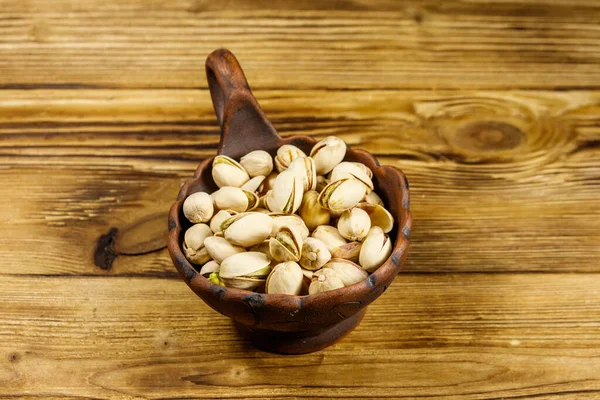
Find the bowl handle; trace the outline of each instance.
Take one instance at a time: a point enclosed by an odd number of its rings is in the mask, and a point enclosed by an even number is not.
[[[243,71],[234,55],[228,49],[217,49],[208,56],[206,62],[206,71],[209,88],[215,112],[221,128],[221,136],[217,154],[225,154],[235,158],[239,157],[253,150],[269,148],[276,148],[281,139],[276,131],[261,109],[253,95],[245,77]]]

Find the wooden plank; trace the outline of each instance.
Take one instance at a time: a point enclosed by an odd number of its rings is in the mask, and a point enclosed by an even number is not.
[[[114,398],[137,396],[148,398],[182,397],[219,398],[285,398],[289,397],[366,398],[439,397],[469,399],[522,398],[533,396],[573,399],[600,396],[599,355],[600,288],[597,274],[472,274],[415,276],[401,275],[381,298],[372,305],[358,329],[337,345],[320,353],[293,357],[268,354],[255,350],[237,336],[229,320],[206,307],[181,281],[133,278],[43,278],[3,277],[0,298],[0,396],[30,395]]]
[[[170,87],[177,88],[206,87],[203,64],[206,56],[215,48],[227,46],[238,55],[254,87],[261,88],[453,88],[600,88],[599,56],[600,30],[600,8],[595,0],[560,2],[547,0],[473,1],[446,1],[428,0],[401,2],[391,0],[377,1],[253,1],[208,2],[197,0],[106,1],[84,0],[73,2],[32,0],[24,2],[8,2],[0,6],[2,41],[0,45],[0,87]]]
[[[549,92],[483,91],[468,92],[376,91],[265,90],[256,94],[281,134],[338,135],[352,145],[370,150],[384,163],[400,166],[410,178],[414,218],[413,243],[407,266],[408,272],[473,271],[599,271],[600,248],[598,198],[600,194],[600,91]],[[0,194],[9,207],[0,208],[0,232],[4,245],[0,247],[0,274],[32,274],[173,275],[173,268],[165,251],[138,257],[118,257],[109,273],[94,266],[92,255],[99,237],[113,228],[121,228],[168,210],[182,183],[191,176],[200,159],[214,154],[219,136],[207,91],[191,90],[55,90],[7,91],[0,91],[6,100],[0,102],[0,181]]]

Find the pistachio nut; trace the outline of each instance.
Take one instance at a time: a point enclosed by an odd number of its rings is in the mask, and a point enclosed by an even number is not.
[[[259,201],[258,196],[254,193],[235,187],[226,186],[221,188],[212,194],[212,197],[217,208],[221,210],[232,210],[238,212],[243,212],[251,210],[257,206]]]
[[[294,213],[300,206],[303,194],[303,184],[301,179],[292,171],[288,171],[286,170],[278,175],[273,188],[266,196],[266,204],[268,209],[275,212]]]
[[[276,179],[279,174],[279,173],[274,171],[266,177],[262,184],[262,187],[260,187],[260,192],[258,193],[262,196],[264,196],[268,191],[273,189],[275,182]]]
[[[257,252],[245,252],[232,255],[228,257],[221,263],[219,271],[219,277],[227,287],[250,290],[254,289],[263,284],[270,271],[270,266],[271,260],[264,254]]]
[[[368,272],[373,272],[379,268],[386,260],[390,255],[392,251],[392,244],[390,239],[379,226],[373,226],[364,240],[360,250],[359,261],[361,267]]]
[[[310,232],[321,225],[327,225],[330,220],[330,212],[319,204],[318,199],[319,193],[313,190],[304,193],[301,205],[298,211],[298,213]]]
[[[244,156],[240,158],[240,163],[246,170],[250,177],[263,176],[267,176],[272,172],[273,168],[273,160],[270,154],[263,150],[257,150],[249,153]]]
[[[188,196],[183,203],[183,213],[188,220],[193,223],[197,223],[208,222],[213,215],[214,211],[213,201],[210,195],[204,192],[197,192]]]
[[[330,268],[324,268],[315,272],[314,272],[311,283],[309,287],[309,294],[312,294],[329,291],[337,289],[344,287],[344,283],[338,273],[334,270]]]
[[[331,269],[336,271],[344,286],[348,286],[362,281],[368,277],[368,273],[355,263],[345,259],[332,258],[330,261],[323,266],[323,269]]]
[[[353,178],[363,183],[367,188],[367,192],[371,192],[374,188],[373,183],[371,179],[363,169],[359,167],[354,163],[350,162],[342,162],[335,167],[331,172],[330,181],[332,182],[340,180],[346,178]]]
[[[214,233],[216,234],[222,231],[220,227],[222,222],[223,222],[227,219],[238,213],[232,210],[219,210],[213,217],[210,222],[210,227],[213,232]]]
[[[205,247],[205,240],[211,236],[212,232],[209,226],[205,224],[195,224],[186,231],[184,237],[183,250],[186,257],[190,262],[198,265],[203,264],[210,260],[211,258]]]
[[[271,294],[280,294],[299,295],[302,289],[303,277],[302,269],[300,267],[296,262],[288,261],[276,265],[272,270],[267,279],[265,289],[266,293]]]
[[[253,212],[263,213],[264,214],[269,214],[271,213],[268,209],[260,207],[253,209]]]
[[[369,231],[371,225],[371,221],[368,214],[364,210],[355,207],[350,210],[347,210],[343,212],[338,220],[337,225],[338,230],[344,238],[350,241],[362,241]]]
[[[327,225],[323,225],[318,227],[313,231],[311,236],[323,242],[327,247],[330,252],[336,248],[345,245],[347,242],[345,238],[340,234],[337,228]]]
[[[304,269],[311,270],[318,270],[331,259],[331,254],[326,245],[320,240],[313,237],[309,237],[304,241],[300,260],[300,264]]]
[[[365,196],[364,201],[365,202],[370,204],[379,205],[383,207],[384,205],[383,201],[380,197],[375,191],[371,191]]]
[[[230,243],[244,247],[249,247],[260,244],[271,235],[273,224],[272,218],[266,214],[254,212],[246,212],[230,217],[221,224],[221,229],[224,233],[224,236]]]
[[[330,182],[328,179],[323,176],[319,175],[317,178],[316,191],[320,193]]]
[[[293,261],[298,262],[300,259],[303,243],[303,238],[296,228],[289,226],[282,226],[275,236],[270,239],[270,245],[269,250],[271,255],[274,260],[282,262],[289,261]]]
[[[232,244],[223,237],[215,236],[210,236],[205,239],[204,245],[209,254],[217,263],[221,264],[224,260],[232,255],[245,252],[245,248],[238,246]]]
[[[272,258],[270,252],[269,248],[270,246],[270,240],[267,239],[260,243],[252,247],[251,247],[249,251],[255,252],[259,252],[264,254],[271,259]]]
[[[273,221],[273,228],[271,236],[275,236],[280,229],[284,226],[292,227],[298,231],[303,239],[306,239],[309,235],[309,231],[303,219],[299,216],[295,214],[275,213],[269,213]]]
[[[362,244],[359,242],[351,242],[335,248],[331,253],[333,258],[340,258],[352,261],[352,262],[357,263],[359,262],[359,257],[360,251]]]
[[[317,175],[324,175],[328,173],[344,159],[347,147],[344,141],[334,136],[329,136],[315,144],[312,149],[310,155],[315,160],[316,168]]]
[[[251,192],[259,192],[260,187],[265,179],[265,176],[259,175],[252,178],[244,184],[241,187],[241,189]]]
[[[364,164],[359,162],[351,162],[351,163],[356,165],[359,168],[365,172],[365,174],[370,178],[368,179],[372,179],[373,175],[373,173],[371,169]]]
[[[310,270],[307,270],[303,268],[302,270],[303,276],[304,274],[305,279],[312,279],[313,275],[314,275],[314,271]]]
[[[359,203],[363,199],[366,192],[366,186],[361,182],[355,179],[349,178],[344,178],[344,179],[333,181],[329,184],[320,192],[318,200],[321,205],[322,206],[332,211],[342,211],[350,209]]]
[[[317,181],[316,169],[314,160],[310,157],[298,157],[292,161],[288,169],[293,171],[302,179],[304,191],[311,190],[315,190]]]
[[[371,221],[371,226],[377,226],[381,227],[384,233],[388,233],[392,230],[394,223],[394,219],[390,212],[386,210],[383,206],[376,204],[372,204],[365,202],[361,202],[355,207],[365,211],[368,215]]]
[[[212,273],[217,272],[218,272],[220,267],[218,263],[214,260],[210,260],[210,261],[203,265],[199,273],[203,276],[208,278]]]
[[[219,272],[217,271],[215,271],[210,274],[208,278],[210,282],[220,286],[225,286],[225,285],[219,276]]]
[[[277,169],[280,173],[287,169],[293,160],[299,157],[306,157],[306,154],[296,146],[285,144],[278,149],[275,158],[275,165]]]
[[[227,156],[219,155],[214,158],[212,165],[212,176],[215,183],[219,188],[226,187],[224,186],[240,187],[250,179],[250,177],[245,169],[238,162]]]

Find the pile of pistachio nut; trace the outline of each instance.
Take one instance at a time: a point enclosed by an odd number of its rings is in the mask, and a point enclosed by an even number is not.
[[[392,252],[392,243],[387,233],[391,231],[394,223],[392,215],[385,209],[382,199],[375,193],[370,169],[362,163],[344,161],[347,147],[344,140],[331,136],[316,143],[308,156],[299,148],[287,144],[280,147],[274,158],[264,150],[251,151],[238,161],[226,156],[216,156],[212,164],[212,176],[219,189],[213,193],[197,192],[185,198],[182,212],[193,225],[185,232],[183,247],[186,258],[199,269],[200,273],[214,283],[227,287],[270,293],[297,295],[310,294],[337,289],[360,282],[382,265]]]

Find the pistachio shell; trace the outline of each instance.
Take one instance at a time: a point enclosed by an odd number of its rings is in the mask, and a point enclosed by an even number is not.
[[[305,278],[311,280],[314,274],[314,271],[310,270],[302,269],[302,272]]]
[[[257,206],[259,200],[257,195],[239,188],[226,186],[221,188],[212,194],[214,202],[218,209],[223,210],[232,210],[238,212],[243,212],[251,210]]]
[[[371,192],[374,188],[372,180],[362,168],[351,162],[342,162],[335,167],[331,172],[330,181],[332,182],[346,178],[352,178],[357,180],[363,183],[367,188],[367,192]]]
[[[317,178],[316,191],[320,193],[326,186],[330,183],[328,179],[323,176],[318,175]]]
[[[316,189],[317,180],[316,169],[314,160],[310,157],[298,157],[292,161],[288,169],[294,171],[297,175],[303,182],[303,191],[312,190]]]
[[[384,203],[380,197],[375,191],[372,191],[366,195],[364,199],[364,202],[375,205],[379,205],[383,207],[384,207]]]
[[[371,225],[371,221],[368,214],[364,210],[355,207],[355,208],[343,212],[340,217],[337,224],[338,230],[343,237],[350,241],[362,241],[369,231]]]
[[[272,258],[270,252],[269,248],[270,246],[270,240],[267,239],[262,242],[261,243],[254,246],[250,249],[250,251],[255,252],[259,252],[264,254],[271,259]]]
[[[245,252],[245,248],[238,246],[232,244],[224,238],[216,236],[212,236],[205,239],[204,244],[206,249],[210,255],[217,263],[221,264],[224,260],[232,255]]]
[[[213,217],[210,222],[210,227],[211,229],[215,234],[221,232],[221,230],[220,226],[222,222],[229,218],[233,215],[237,214],[237,213],[231,210],[219,210]]]
[[[303,220],[300,216],[294,214],[276,213],[270,213],[270,215],[273,220],[273,228],[270,236],[275,236],[282,227],[287,226],[295,229],[299,232],[303,239],[307,238],[309,234],[309,231]]]
[[[199,273],[203,276],[206,277],[215,272],[218,272],[220,267],[218,263],[214,260],[212,260],[203,265]]]
[[[247,278],[260,280],[264,280],[270,272],[270,259],[265,255],[259,252],[245,252],[235,254],[228,257],[221,263],[219,273],[221,279],[228,285],[228,280],[239,278]],[[258,286],[261,282],[260,282],[254,287]]]
[[[384,233],[388,233],[392,230],[394,223],[394,219],[390,212],[386,210],[383,206],[377,204],[373,204],[362,202],[355,207],[365,211],[368,215],[371,221],[371,226],[377,226],[381,227]]]
[[[211,229],[205,224],[195,224],[186,231],[184,237],[183,250],[186,257],[191,263],[200,265],[209,261],[211,257],[205,248],[204,242],[206,238],[211,237],[212,233]]]
[[[302,180],[296,176],[295,172],[286,170],[277,176],[273,189],[267,193],[266,200],[267,208],[275,212],[294,213],[300,206],[303,194],[303,187]]]
[[[309,237],[304,241],[300,260],[300,265],[307,270],[318,270],[331,259],[331,255],[326,245],[321,240],[311,237]]]
[[[350,178],[347,178],[332,182],[325,187],[321,192],[318,199],[321,206],[332,211],[342,211],[350,209],[358,204],[364,197],[366,190],[366,186],[358,180]]]
[[[265,289],[266,293],[273,294],[280,294],[299,295],[302,289],[303,275],[302,270],[296,262],[289,261],[278,264],[275,266],[267,279]]]
[[[355,165],[359,168],[365,172],[365,174],[370,178],[368,179],[372,179],[373,175],[373,173],[371,169],[364,164],[359,162],[350,162]]]
[[[236,215],[226,220],[221,224],[221,228],[224,233],[224,237],[232,244],[247,247],[253,246],[261,243],[271,235],[273,224],[272,218],[268,215],[261,213],[249,212]]]
[[[303,239],[297,229],[289,226],[283,226],[277,233],[275,236],[270,239],[270,245],[269,250],[273,259],[281,262],[290,261],[298,262],[300,259],[303,243]]]
[[[306,157],[305,153],[297,147],[292,145],[287,144],[282,146],[277,150],[277,154],[275,158],[275,164],[278,171],[282,172],[287,169],[293,160],[299,157]]]
[[[204,192],[197,192],[188,196],[183,203],[183,213],[188,220],[193,223],[197,223],[208,222],[213,215],[214,212],[213,201],[210,195]]]
[[[253,209],[253,212],[263,213],[264,214],[269,214],[271,213],[268,209],[260,207]]]
[[[242,184],[241,189],[251,192],[258,192],[260,187],[265,179],[265,176],[260,175],[252,178],[243,185]]]
[[[330,212],[321,206],[318,201],[319,193],[313,190],[304,193],[301,205],[299,209],[298,213],[305,223],[309,231],[315,230],[318,226],[328,224],[330,220]]]
[[[224,186],[240,187],[250,179],[250,177],[246,171],[241,165],[231,158],[223,155],[219,155],[214,158],[212,165],[212,176],[214,181],[219,188],[226,187]]]
[[[348,286],[362,281],[368,277],[368,273],[364,270],[358,265],[350,261],[345,259],[341,259],[333,258],[328,263],[323,266],[324,269],[331,269],[337,272],[339,277],[344,285],[344,286]]]
[[[314,158],[316,166],[316,171],[318,175],[324,175],[328,173],[344,159],[347,147],[344,141],[334,136],[329,136],[315,144],[309,155]]]
[[[361,267],[368,272],[374,272],[384,263],[391,254],[392,250],[392,244],[390,239],[379,226],[373,226],[364,240],[361,249],[359,257],[359,262]]]
[[[273,160],[270,154],[263,150],[257,150],[249,153],[244,156],[240,158],[240,163],[246,170],[250,177],[263,176],[267,176],[272,172],[273,168]]]
[[[362,244],[359,242],[351,242],[335,248],[331,253],[333,258],[340,258],[352,261],[352,262],[357,263],[359,262],[359,257],[360,251]]]
[[[259,193],[262,197],[263,196],[270,190],[272,190],[276,179],[279,174],[278,172],[271,172],[273,173],[269,174],[263,182],[262,186]]]
[[[323,225],[318,227],[313,231],[311,236],[323,242],[327,247],[330,252],[336,248],[344,245],[347,243],[345,239],[339,232],[336,228],[328,225]]]
[[[313,294],[337,289],[344,287],[342,280],[338,273],[332,269],[328,268],[324,268],[313,273],[313,277],[309,289],[309,294]]]

